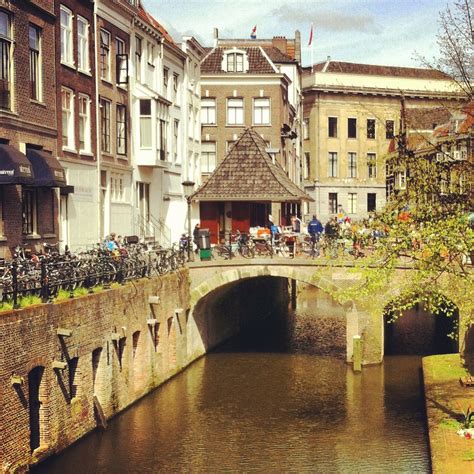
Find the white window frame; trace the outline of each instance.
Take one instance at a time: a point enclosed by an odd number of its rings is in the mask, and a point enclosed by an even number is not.
[[[101,79],[110,82],[111,74],[111,33],[105,29],[101,28],[99,31],[99,74]],[[103,49],[107,52],[106,56],[106,60],[103,64],[102,59],[103,56],[102,53],[103,45],[108,47]],[[108,38],[108,44],[102,41],[104,38]],[[105,70],[105,75],[102,66],[104,63],[106,67]]]
[[[338,177],[338,154],[339,153],[330,151],[329,153],[328,151],[328,177],[334,178]]]
[[[308,179],[310,178],[311,158],[310,152],[304,152],[304,156],[303,175],[303,179]]]
[[[348,193],[348,214],[356,214],[357,212],[357,193]]]
[[[179,100],[179,74],[177,73],[173,73],[173,100],[174,102],[178,102]]]
[[[217,125],[217,117],[216,98],[208,98],[206,97],[201,99],[201,125]]]
[[[102,97],[100,100],[100,145],[102,153],[110,154],[112,153],[111,136],[111,110],[111,101]],[[108,140],[104,140],[104,132],[106,132],[106,136]],[[108,111],[108,117],[106,116],[105,111]],[[107,128],[104,128],[104,124],[105,124]]]
[[[112,172],[110,175],[110,196],[112,202],[125,202],[124,178],[124,174]]]
[[[310,138],[309,133],[309,125],[310,119],[308,118],[304,118],[303,121],[303,139],[306,140]]]
[[[139,36],[135,36],[135,77],[137,81],[138,82],[142,82],[143,73],[142,69],[143,60],[142,62],[143,56],[143,38]]]
[[[75,151],[75,138],[74,115],[74,92],[70,89],[62,86],[61,91],[62,122],[63,149],[71,150]],[[64,143],[64,138],[66,138],[66,143]],[[66,127],[64,126],[66,121]]]
[[[91,151],[91,129],[90,110],[90,106],[91,100],[89,96],[84,94],[79,94],[78,98],[78,102],[79,130],[79,152],[90,153]],[[83,128],[83,137],[84,145],[81,149],[81,141],[80,137],[81,133],[81,123]],[[83,105],[85,105],[85,109],[83,109]]]
[[[348,152],[347,157],[348,166],[348,170],[347,177],[353,179],[353,178],[357,178],[357,153],[355,152]]]
[[[151,99],[140,99],[139,104],[139,110],[140,126],[139,145],[140,149],[151,149],[153,145],[153,139],[152,116],[152,103]],[[148,101],[150,108],[149,114],[142,113],[142,102],[144,103]],[[148,131],[149,137],[144,134]],[[147,140],[144,139],[147,138]]]
[[[89,48],[89,36],[90,26],[89,21],[85,18],[78,15],[77,18],[77,43],[78,55],[77,59],[78,65],[78,70],[82,72],[90,73]],[[84,31],[81,35],[79,26],[81,23],[84,27]]]
[[[35,25],[30,23],[28,31],[30,35],[30,29],[34,30],[36,34],[36,45],[34,48],[29,44],[30,77],[30,84],[33,74],[33,69],[34,67],[35,83],[35,89],[34,93],[35,97],[33,97],[33,88],[31,87],[30,91],[30,95],[31,99],[41,102],[42,100],[42,33],[42,29]],[[35,59],[35,65],[33,65],[33,57],[37,58]]]
[[[338,138],[338,121],[339,123],[338,117],[332,116],[328,116],[328,138]],[[330,125],[332,119],[333,120],[335,125],[334,132],[335,132],[332,136],[331,133],[331,129]]]
[[[269,97],[259,97],[253,99],[253,119],[254,125],[271,125],[271,101]],[[264,101],[266,101],[265,105],[259,105],[259,104],[264,104]]]
[[[201,173],[208,174],[212,173],[215,169],[217,161],[217,145],[215,141],[203,141],[201,144]]]
[[[126,157],[128,150],[128,133],[127,112],[127,108],[125,104],[116,104],[116,153],[122,157]],[[123,117],[119,117],[119,110],[123,113]],[[123,150],[120,145],[121,139],[123,142]],[[119,118],[123,118],[123,121],[119,121]]]
[[[377,178],[377,158],[376,153],[369,152],[371,153],[367,153],[367,176],[369,179],[373,179]]]
[[[233,97],[231,98],[227,98],[227,125],[244,125],[244,98],[237,98]],[[235,103],[237,105],[231,105]]]
[[[73,49],[73,14],[71,10],[63,5],[60,5],[60,23],[61,35],[60,39],[61,57],[61,63],[71,66],[74,66]],[[63,14],[67,16],[67,22],[63,22]]]

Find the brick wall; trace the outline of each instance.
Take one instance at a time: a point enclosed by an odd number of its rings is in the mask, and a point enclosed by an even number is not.
[[[3,402],[0,417],[0,470],[9,472],[63,449],[97,426],[93,398],[95,392],[107,418],[116,414],[183,368],[204,351],[195,351],[201,336],[189,316],[189,279],[186,270],[162,277],[130,283],[125,286],[80,298],[0,314],[0,398]],[[27,379],[35,367],[45,367],[39,381],[39,448],[30,454],[30,407],[34,403],[30,400],[29,387],[35,385]],[[73,330],[71,337],[58,337],[57,328]],[[63,361],[67,367],[63,370],[53,370],[52,361]],[[24,385],[11,385],[11,375],[23,377]],[[150,296],[160,296],[160,301],[152,306],[148,304]],[[149,319],[157,319],[157,325],[147,324]]]

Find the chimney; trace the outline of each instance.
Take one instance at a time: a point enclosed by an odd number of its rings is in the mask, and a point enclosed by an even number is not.
[[[282,36],[274,36],[272,40],[272,46],[273,46],[280,50],[283,54],[288,54],[287,47],[287,41],[286,37]]]
[[[295,33],[295,59],[301,66],[301,34],[299,30],[296,30]]]
[[[213,31],[214,47],[217,47],[218,45],[218,28],[214,28]]]

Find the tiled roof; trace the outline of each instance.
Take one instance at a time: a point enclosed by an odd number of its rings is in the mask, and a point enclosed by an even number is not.
[[[406,108],[406,123],[408,129],[417,130],[434,130],[437,126],[446,122],[451,118],[451,111],[445,107],[438,107],[436,108]]]
[[[259,47],[245,47],[239,49],[243,50],[247,53],[249,64],[249,69],[246,74],[264,74],[275,73],[273,67],[264,55]],[[220,48],[220,47],[212,50],[203,60],[201,64],[201,74],[206,74],[227,73],[222,70],[222,61],[224,53],[223,52],[231,48]]]
[[[205,183],[192,195],[192,199],[204,201],[246,201],[297,202],[302,200],[313,201],[313,199],[305,193],[287,177],[282,167],[277,163],[273,163],[272,158],[265,150],[267,145],[263,139],[252,127],[245,130],[224,159]]]
[[[148,23],[159,31],[168,42],[175,45],[175,42],[167,31],[149,12],[145,10],[141,2],[140,1],[138,9],[138,14],[140,18],[144,21]]]
[[[274,63],[289,63],[293,64],[297,62],[296,61],[285,54],[277,48],[275,47],[262,47],[265,52]]]
[[[374,65],[354,63],[330,60],[329,62],[316,63],[313,67],[314,72],[322,72],[325,68],[325,72],[382,76],[390,76],[410,78],[429,79],[449,79],[449,76],[439,71],[428,69],[391,66]],[[311,72],[311,66],[304,69],[306,73]]]

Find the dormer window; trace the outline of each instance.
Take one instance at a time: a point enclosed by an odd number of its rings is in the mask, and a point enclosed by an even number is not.
[[[227,71],[230,72],[243,72],[243,54],[239,53],[231,53],[227,55]]]
[[[247,55],[245,51],[233,49],[225,52],[222,63],[222,69],[227,72],[236,73],[244,73],[248,71],[248,60]]]

